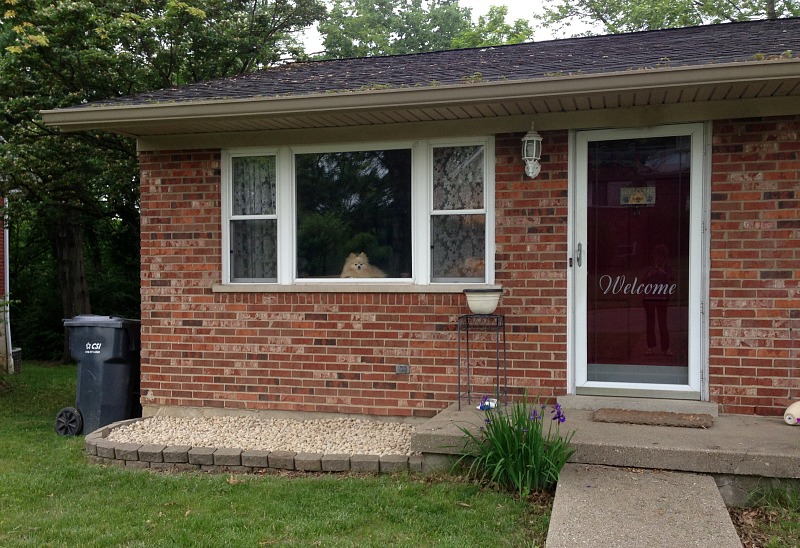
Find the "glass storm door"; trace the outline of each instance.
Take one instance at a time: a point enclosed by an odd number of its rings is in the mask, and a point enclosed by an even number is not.
[[[622,395],[691,399],[701,398],[701,302],[703,125],[681,125],[647,129],[580,132],[576,134],[576,156],[573,254],[575,321],[574,338],[575,382],[577,394]]]

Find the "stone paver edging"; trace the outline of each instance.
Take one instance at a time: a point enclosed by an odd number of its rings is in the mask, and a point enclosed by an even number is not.
[[[108,464],[129,468],[174,471],[204,471],[218,473],[251,473],[269,470],[291,470],[311,472],[332,472],[389,473],[406,471],[423,472],[423,457],[419,455],[362,455],[307,453],[298,453],[290,451],[272,451],[206,447],[147,445],[114,442],[107,439],[111,431],[121,426],[143,420],[136,418],[110,424],[86,435],[85,440],[85,452],[91,461],[98,464]]]

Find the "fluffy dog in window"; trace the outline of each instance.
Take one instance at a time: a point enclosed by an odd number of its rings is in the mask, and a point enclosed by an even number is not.
[[[379,268],[370,264],[366,253],[362,252],[357,255],[353,252],[346,258],[340,278],[383,278],[387,275]]]

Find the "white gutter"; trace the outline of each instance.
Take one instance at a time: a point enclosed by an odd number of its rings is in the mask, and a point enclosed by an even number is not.
[[[342,112],[429,108],[550,97],[584,96],[615,91],[674,88],[690,86],[787,80],[800,81],[800,58],[744,62],[719,65],[639,69],[617,73],[561,75],[533,79],[387,89],[332,92],[304,95],[234,99],[194,100],[113,106],[104,105],[40,111],[45,123],[69,131],[138,126],[144,131],[148,125],[185,120],[200,121],[227,120],[249,117],[275,117]]]

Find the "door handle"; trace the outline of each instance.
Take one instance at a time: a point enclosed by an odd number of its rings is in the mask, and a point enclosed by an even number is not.
[[[582,266],[582,244],[578,242],[577,247],[576,254],[576,258],[577,266],[580,267]]]

